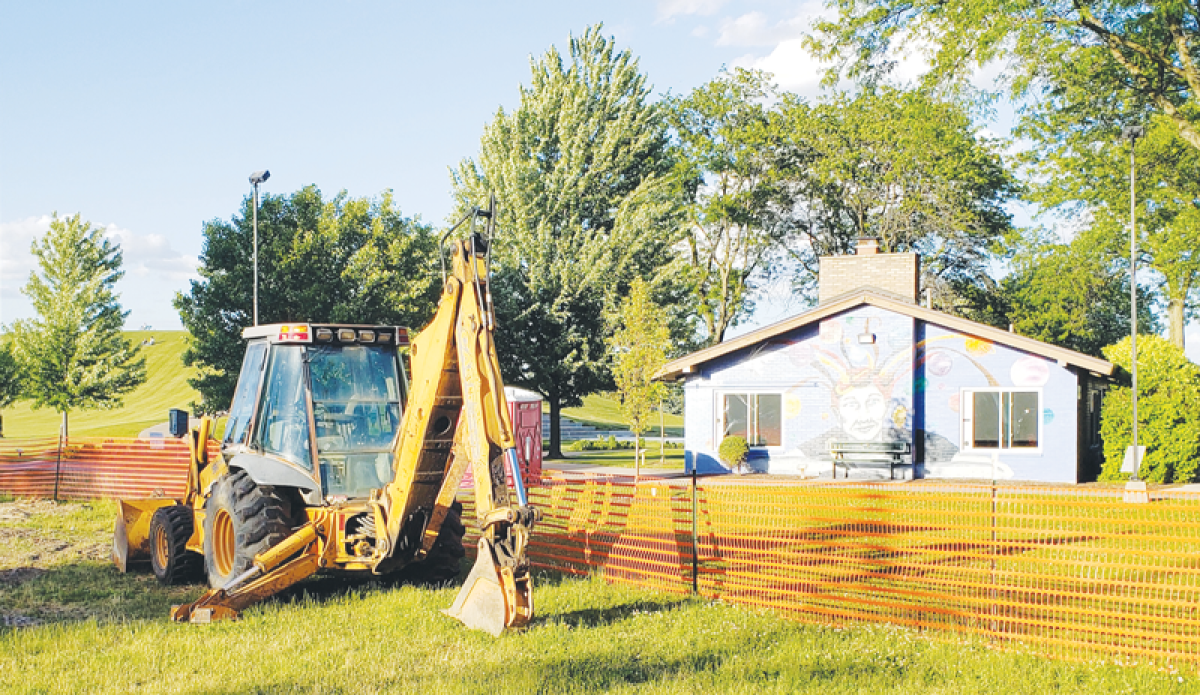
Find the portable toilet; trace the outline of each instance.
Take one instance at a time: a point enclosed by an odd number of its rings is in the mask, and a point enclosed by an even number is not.
[[[540,485],[542,480],[542,422],[541,411],[542,397],[537,393],[514,387],[505,387],[505,397],[508,402],[518,460],[525,485]],[[473,489],[473,471],[468,467],[460,484],[460,489]],[[459,427],[464,421],[460,419]]]
[[[513,426],[517,452],[524,480],[527,485],[540,485],[542,477],[542,397],[534,392],[514,387],[505,387],[505,395],[509,405],[511,419]]]

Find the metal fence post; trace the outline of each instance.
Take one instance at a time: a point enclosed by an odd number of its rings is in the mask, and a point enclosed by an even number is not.
[[[692,528],[691,538],[692,544],[692,594],[698,594],[698,533],[697,476],[695,464],[693,466],[691,476],[691,496],[692,508],[691,512]]]

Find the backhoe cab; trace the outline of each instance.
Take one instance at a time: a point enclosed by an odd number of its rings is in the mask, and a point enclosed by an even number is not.
[[[211,589],[195,602],[172,609],[175,620],[198,622],[237,617],[242,609],[323,569],[387,574],[397,572],[428,581],[445,581],[457,575],[465,530],[455,496],[468,465],[474,470],[476,518],[481,535],[476,563],[448,613],[471,627],[494,633],[527,624],[533,613],[531,583],[525,549],[538,513],[527,504],[492,337],[493,320],[487,288],[489,235],[475,234],[452,244],[452,265],[435,318],[410,344],[411,384],[397,350],[409,344],[407,331],[399,327],[300,323],[257,326],[243,331],[248,344],[218,456],[208,461],[207,444],[212,424],[206,417],[191,434],[192,459],[184,498],[122,501],[114,537],[113,560],[121,570],[147,558],[161,582],[185,581],[203,567]],[[491,231],[491,211],[476,210],[463,221],[485,218]],[[506,479],[511,476],[516,500],[511,500]]]

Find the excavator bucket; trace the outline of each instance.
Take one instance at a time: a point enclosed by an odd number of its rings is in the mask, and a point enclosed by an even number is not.
[[[149,536],[150,523],[155,511],[160,508],[176,504],[176,500],[167,498],[155,498],[127,501],[120,501],[115,524],[112,554],[112,560],[120,572],[127,572],[131,565],[140,562],[148,562],[150,557]]]
[[[499,566],[489,540],[481,537],[476,561],[453,605],[442,612],[460,621],[470,628],[484,631],[497,638],[506,628],[518,628],[526,626],[532,617],[532,581],[527,571],[521,571],[518,577],[510,567]]]

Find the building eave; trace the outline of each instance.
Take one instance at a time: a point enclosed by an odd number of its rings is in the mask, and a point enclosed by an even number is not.
[[[739,337],[695,352],[667,363],[653,376],[658,381],[677,381],[697,372],[706,363],[853,308],[868,305],[899,313],[925,322],[950,328],[960,332],[1054,360],[1061,365],[1075,367],[1106,378],[1114,377],[1115,366],[1107,361],[983,324],[937,311],[871,291],[855,291],[833,299],[810,310]]]

